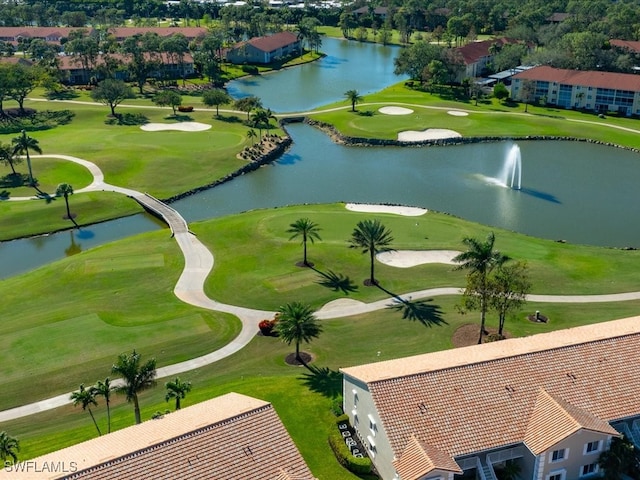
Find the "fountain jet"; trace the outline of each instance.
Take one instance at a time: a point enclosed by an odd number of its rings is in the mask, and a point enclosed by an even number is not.
[[[522,173],[521,168],[521,153],[518,145],[513,145],[508,152],[499,178],[505,186],[509,187],[516,190],[521,190],[521,179]]]

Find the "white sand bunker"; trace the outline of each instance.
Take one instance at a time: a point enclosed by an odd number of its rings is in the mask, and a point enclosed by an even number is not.
[[[452,110],[447,112],[449,115],[462,117],[470,115],[467,113],[469,112],[460,111],[456,110]]]
[[[372,213],[391,213],[406,216],[419,216],[425,214],[428,210],[422,208],[402,206],[379,205],[359,204],[350,203],[345,205],[348,210],[359,212]]]
[[[149,123],[141,126],[140,128],[145,131],[166,131],[170,130],[191,132],[195,132],[204,131],[212,128],[212,125],[196,122],[180,122],[178,123],[163,124],[159,123]]]
[[[419,251],[402,250],[400,251],[393,251],[380,253],[376,256],[377,260],[384,264],[395,267],[402,268],[407,268],[423,264],[432,263],[456,264],[451,260],[462,252],[457,251],[443,250]]]
[[[456,131],[445,129],[429,129],[422,131],[404,131],[398,133],[398,141],[413,142],[427,140],[434,140],[450,138],[459,138],[463,136]]]
[[[413,110],[407,108],[390,106],[386,106],[379,109],[378,111],[383,114],[392,115],[408,115],[414,112]]]

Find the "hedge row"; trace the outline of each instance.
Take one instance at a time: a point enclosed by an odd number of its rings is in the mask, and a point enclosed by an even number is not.
[[[367,457],[359,458],[353,456],[349,448],[346,444],[340,432],[337,427],[332,429],[328,439],[330,445],[339,463],[355,474],[366,474],[371,472],[372,464],[371,460]],[[344,422],[348,422],[348,415],[344,414],[336,419],[336,424]]]

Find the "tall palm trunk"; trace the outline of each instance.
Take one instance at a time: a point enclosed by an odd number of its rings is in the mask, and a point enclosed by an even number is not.
[[[134,413],[136,425],[141,423],[141,417],[139,404],[137,395],[133,395],[134,409]]]
[[[88,407],[88,411],[97,430],[99,435],[101,436],[101,432],[94,416],[92,411],[90,407]]]
[[[110,408],[110,404],[109,400],[106,400],[107,415],[108,429],[108,433],[112,432],[111,431],[111,423]]]
[[[375,248],[370,248],[370,281],[372,285],[376,285],[376,281],[374,275],[375,252]]]
[[[25,150],[26,154],[27,162],[29,174],[29,186],[35,186],[35,182],[34,182],[32,170],[31,161],[28,148]]]
[[[68,194],[66,193],[65,192],[64,196],[66,207],[67,214],[67,218],[71,220],[77,229],[80,226],[77,224],[70,211],[69,203],[68,198]]]
[[[307,238],[306,234],[304,235],[303,236],[303,264],[306,266],[308,266],[307,254]]]

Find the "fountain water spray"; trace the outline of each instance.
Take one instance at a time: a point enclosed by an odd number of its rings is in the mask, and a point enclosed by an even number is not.
[[[505,186],[509,187],[516,190],[521,190],[521,184],[522,169],[521,164],[521,153],[518,145],[514,144],[510,149],[506,156],[502,171],[499,178]]]

